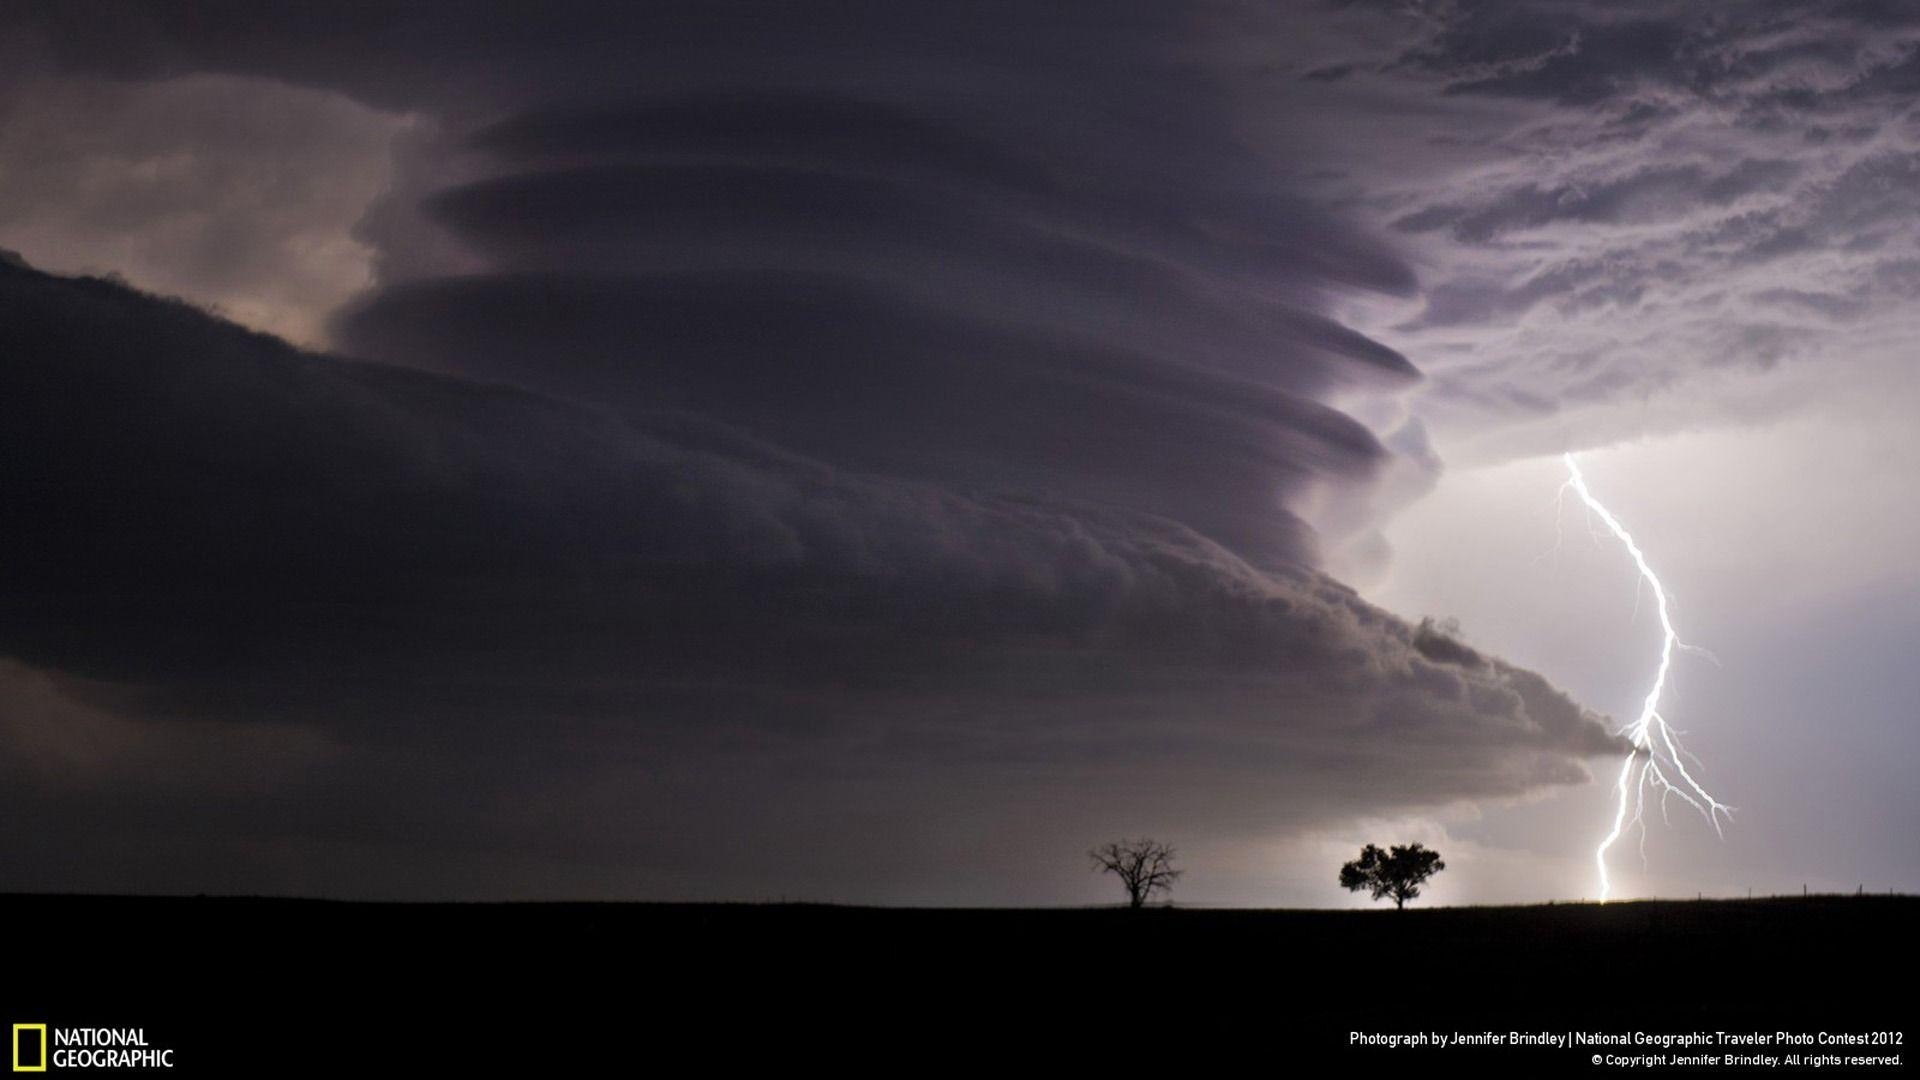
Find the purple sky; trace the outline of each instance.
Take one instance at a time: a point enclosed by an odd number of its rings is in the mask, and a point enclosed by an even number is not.
[[[276,15],[246,4],[30,4],[0,16],[0,246],[19,254],[0,268],[0,476],[11,491],[0,673],[0,888],[1061,904],[1108,899],[1083,854],[1097,840],[1152,833],[1182,851],[1182,901],[1266,905],[1351,905],[1334,872],[1363,843],[1423,839],[1447,854],[1438,903],[1589,897],[1621,742],[1657,661],[1658,632],[1627,557],[1556,494],[1570,450],[1663,576],[1687,641],[1665,711],[1700,759],[1695,774],[1738,812],[1723,841],[1684,807],[1614,850],[1616,895],[1920,887],[1913,717],[1920,378],[1909,359],[1920,276],[1920,16],[1898,5],[1499,3],[1164,5],[1124,18],[1105,5],[417,4],[383,13]]]

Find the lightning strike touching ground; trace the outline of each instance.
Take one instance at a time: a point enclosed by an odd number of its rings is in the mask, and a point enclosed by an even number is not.
[[[1592,495],[1572,454],[1563,455],[1570,476],[1560,491],[1571,489],[1624,547],[1636,566],[1640,579],[1652,590],[1663,636],[1658,667],[1637,719],[1623,731],[1633,747],[1622,764],[1615,784],[1617,801],[1611,828],[1595,850],[1600,902],[1608,900],[1611,888],[1606,861],[1607,851],[1626,829],[1637,826],[1641,831],[1641,846],[1644,855],[1645,827],[1643,812],[1647,788],[1658,790],[1664,820],[1668,796],[1677,796],[1699,811],[1720,834],[1722,813],[1730,819],[1732,808],[1715,801],[1687,770],[1683,759],[1692,756],[1684,749],[1659,711],[1675,650],[1683,647],[1671,621],[1667,593],[1637,544],[1621,523]],[[1641,763],[1636,779],[1635,762]]]

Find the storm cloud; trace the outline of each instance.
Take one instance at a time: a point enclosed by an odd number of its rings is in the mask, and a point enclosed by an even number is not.
[[[1420,303],[1372,315],[1362,325],[1419,358],[1431,377],[1414,408],[1454,463],[1501,461],[1708,424],[1741,424],[1779,416],[1810,399],[1831,401],[1835,388],[1897,377],[1890,342],[1912,334],[1910,272],[1920,254],[1913,180],[1920,158],[1914,108],[1920,59],[1920,19],[1900,5],[1794,3],[1597,5],[1539,2],[1353,7],[1367,28],[1348,77],[1316,94],[1333,110],[1399,103],[1382,110],[1407,173],[1395,176],[1359,150],[1339,176],[1359,214],[1405,237],[1409,256],[1431,267]]]
[[[1083,891],[1074,856],[1094,834],[1141,829],[1253,839],[1356,813],[1521,795],[1588,779],[1582,759],[1621,748],[1602,720],[1535,675],[1374,607],[1328,575],[1308,507],[1366,501],[1418,430],[1384,439],[1335,402],[1406,392],[1419,378],[1406,356],[1336,317],[1356,293],[1405,304],[1418,284],[1389,241],[1278,182],[1274,159],[1239,136],[1196,21],[1173,8],[1124,19],[1102,9],[873,4],[809,13],[762,5],[632,10],[466,5],[319,16],[56,4],[18,30],[68,78],[265,80],[339,96],[440,133],[394,160],[393,185],[358,224],[380,284],[334,314],[328,352],[311,352],[118,284],[0,266],[0,378],[8,412],[0,463],[15,524],[5,531],[0,697],[9,711],[5,836],[25,887],[256,888],[364,895],[749,895],[790,889],[838,899],[1028,900]],[[1551,211],[1448,204],[1430,217],[1468,239],[1543,226]],[[1673,176],[1724,188],[1728,206],[1793,172]],[[1616,195],[1572,216],[1623,221],[1634,198]]]

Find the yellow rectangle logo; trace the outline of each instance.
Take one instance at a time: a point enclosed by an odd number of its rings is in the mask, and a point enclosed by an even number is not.
[[[14,1023],[12,1027],[12,1071],[17,1072],[47,1072],[47,1055],[48,1025],[44,1023]],[[22,1033],[37,1033],[37,1052],[33,1056],[35,1064],[24,1063],[22,1053]]]

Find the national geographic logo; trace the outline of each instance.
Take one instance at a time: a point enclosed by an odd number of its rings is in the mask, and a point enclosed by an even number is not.
[[[12,1071],[17,1072],[47,1072],[47,1038],[48,1026],[44,1023],[35,1024],[15,1023],[12,1027]]]
[[[143,1027],[52,1027],[47,1023],[12,1023],[11,1058],[12,1071],[18,1073],[134,1069],[170,1069],[174,1067],[174,1049],[151,1045]]]

